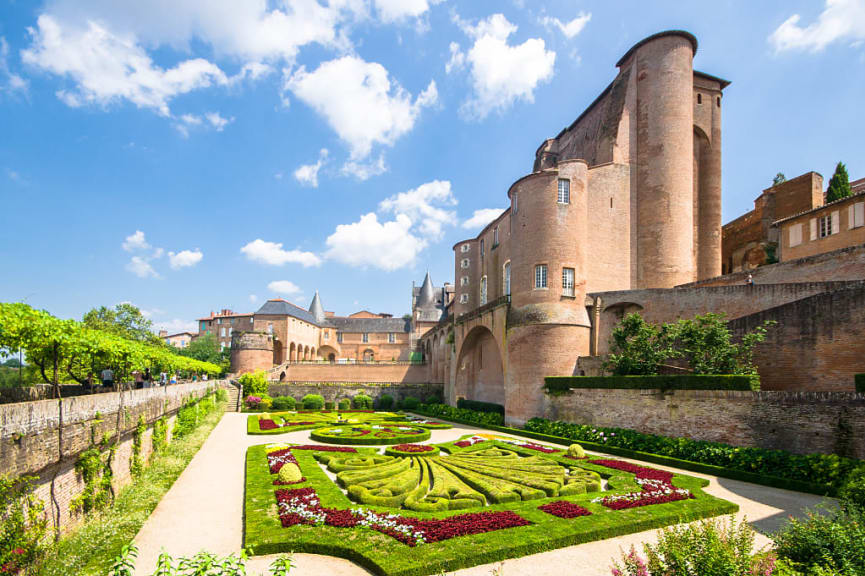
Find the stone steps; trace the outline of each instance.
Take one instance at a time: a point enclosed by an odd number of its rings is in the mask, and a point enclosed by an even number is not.
[[[228,388],[229,396],[229,400],[227,404],[226,411],[230,411],[235,412],[239,411],[240,401],[240,392],[237,387],[232,385]]]

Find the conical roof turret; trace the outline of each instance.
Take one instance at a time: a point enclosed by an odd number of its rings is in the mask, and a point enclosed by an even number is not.
[[[321,303],[318,291],[316,291],[309,308],[309,311],[318,323],[323,323],[326,317],[324,310]]]
[[[435,295],[430,275],[428,270],[418,295],[417,302],[417,308],[435,307]]]

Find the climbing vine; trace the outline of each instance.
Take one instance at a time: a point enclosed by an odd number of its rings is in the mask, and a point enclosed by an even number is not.
[[[74,512],[79,511],[85,513],[102,508],[112,500],[113,494],[112,482],[113,476],[111,464],[117,445],[110,445],[111,432],[107,432],[102,435],[101,439],[97,440],[98,425],[103,421],[100,413],[97,412],[90,428],[90,447],[79,454],[74,466],[75,470],[81,477],[85,485],[81,493],[70,502],[70,509]],[[107,448],[107,458],[103,458],[103,451]]]
[[[139,419],[133,435],[133,444],[132,453],[130,459],[130,471],[133,477],[138,477],[144,469],[143,462],[141,455],[141,450],[143,438],[146,428],[146,424],[143,414],[139,418]]]
[[[155,454],[165,448],[167,444],[167,423],[164,415],[154,422],[152,438],[152,449]]]

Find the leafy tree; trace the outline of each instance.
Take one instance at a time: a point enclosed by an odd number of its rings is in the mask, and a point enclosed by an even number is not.
[[[82,321],[85,327],[110,333],[131,340],[153,344],[165,344],[153,332],[152,322],[144,316],[139,308],[130,303],[120,303],[113,308],[101,307],[92,309],[83,316]]]
[[[688,320],[681,320],[667,329],[674,340],[674,348],[678,357],[685,359],[694,374],[756,374],[757,370],[753,363],[753,348],[759,343],[765,340],[768,326],[773,325],[774,321],[768,321],[763,325],[744,335],[740,342],[734,343],[724,314],[715,314],[710,313]]]
[[[2,363],[2,366],[10,368],[17,368],[22,365],[19,359],[15,357],[11,358],[9,358],[9,359]]]
[[[216,337],[214,334],[207,334],[191,341],[188,346],[178,351],[180,355],[205,362],[210,362],[216,364],[223,364],[228,362],[230,354],[229,350],[221,350]]]
[[[773,186],[776,186],[783,183],[787,180],[785,175],[781,172],[778,172],[774,178],[773,179]]]
[[[843,198],[850,196],[852,192],[849,182],[849,178],[846,167],[843,162],[838,162],[834,174],[830,180],[827,192],[827,202],[831,202]]]
[[[605,368],[618,375],[644,375],[657,374],[660,366],[674,355],[666,329],[658,327],[645,321],[639,313],[633,313],[626,316],[613,331],[611,338],[611,351],[609,358],[605,364]]]

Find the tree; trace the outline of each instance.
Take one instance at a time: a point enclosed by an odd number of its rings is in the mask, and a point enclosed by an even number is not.
[[[773,187],[783,183],[787,180],[785,175],[781,172],[778,172],[774,178],[773,179]]]
[[[843,162],[839,161],[837,165],[834,173],[829,183],[826,201],[831,202],[851,195],[851,188],[849,182],[849,178],[846,167]]]
[[[215,334],[207,334],[191,341],[188,346],[178,351],[180,355],[198,360],[204,362],[210,362],[216,364],[222,364],[227,362],[229,358],[230,352],[226,350],[220,350]]]
[[[119,303],[113,309],[103,306],[92,309],[83,316],[82,323],[88,328],[104,331],[127,339],[157,345],[165,343],[152,332],[152,322],[144,316],[139,308],[130,303]]]
[[[657,374],[660,366],[674,355],[667,332],[666,328],[659,328],[653,324],[647,323],[639,313],[633,313],[626,316],[613,331],[611,338],[611,351],[609,358],[605,364],[605,368],[617,375],[646,375]]]
[[[759,343],[765,340],[767,328],[775,322],[769,320],[763,325],[744,335],[740,342],[733,342],[731,333],[727,326],[725,314],[715,314],[710,313],[688,320],[680,320],[669,329],[678,357],[685,359],[693,372],[697,374],[758,374],[753,362],[753,348]]]

